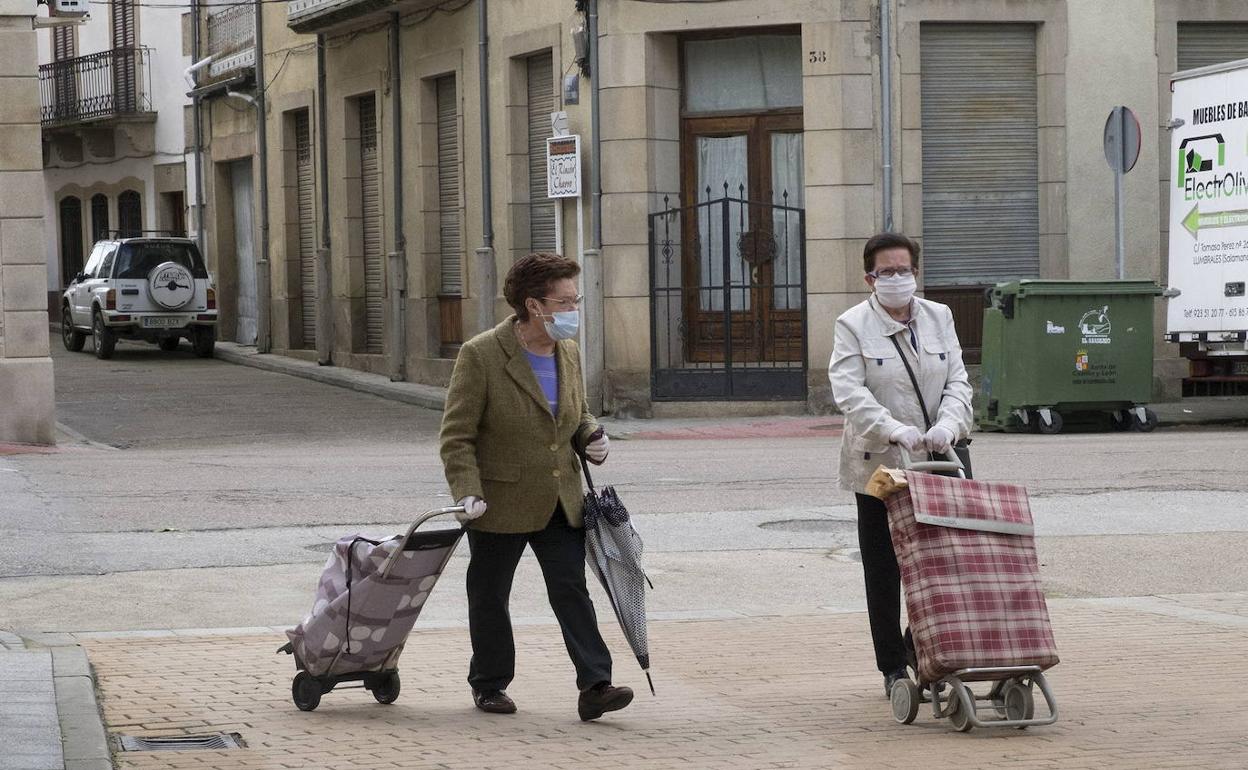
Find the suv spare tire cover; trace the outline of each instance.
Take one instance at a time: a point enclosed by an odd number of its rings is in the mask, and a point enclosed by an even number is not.
[[[171,310],[183,307],[194,299],[194,283],[192,274],[187,268],[174,262],[165,262],[153,269],[148,278],[149,293],[155,303],[164,308]]]

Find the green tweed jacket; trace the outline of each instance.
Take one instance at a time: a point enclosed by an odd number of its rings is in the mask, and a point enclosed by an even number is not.
[[[557,342],[558,414],[554,416],[512,329],[513,315],[493,329],[477,335],[462,346],[451,377],[440,434],[441,452],[445,474],[455,501],[471,495],[484,499],[489,507],[484,515],[468,525],[476,530],[499,533],[522,533],[538,531],[546,527],[560,501],[571,526],[582,527],[583,487],[572,439],[583,444],[599,425],[587,408],[578,347],[572,340]]]

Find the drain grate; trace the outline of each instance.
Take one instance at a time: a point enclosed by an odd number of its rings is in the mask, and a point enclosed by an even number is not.
[[[246,747],[239,733],[220,733],[209,735],[145,737],[121,736],[119,742],[122,751],[173,751],[234,749]]]

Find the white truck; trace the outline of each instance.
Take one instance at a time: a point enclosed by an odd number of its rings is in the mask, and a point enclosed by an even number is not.
[[[1183,382],[1184,395],[1248,395],[1248,267],[1248,59],[1176,73],[1171,80],[1172,96],[1168,298],[1166,340],[1180,345],[1182,354],[1191,361],[1189,375]]]

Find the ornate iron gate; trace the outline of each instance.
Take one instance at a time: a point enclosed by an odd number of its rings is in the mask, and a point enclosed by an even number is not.
[[[780,194],[780,205],[747,200],[743,186],[734,198],[725,184],[722,197],[711,201],[708,187],[705,202],[673,209],[665,197],[665,210],[649,215],[649,250],[651,306],[651,395],[654,400],[805,400],[807,393],[807,339],[805,209],[789,206],[787,194]]]

